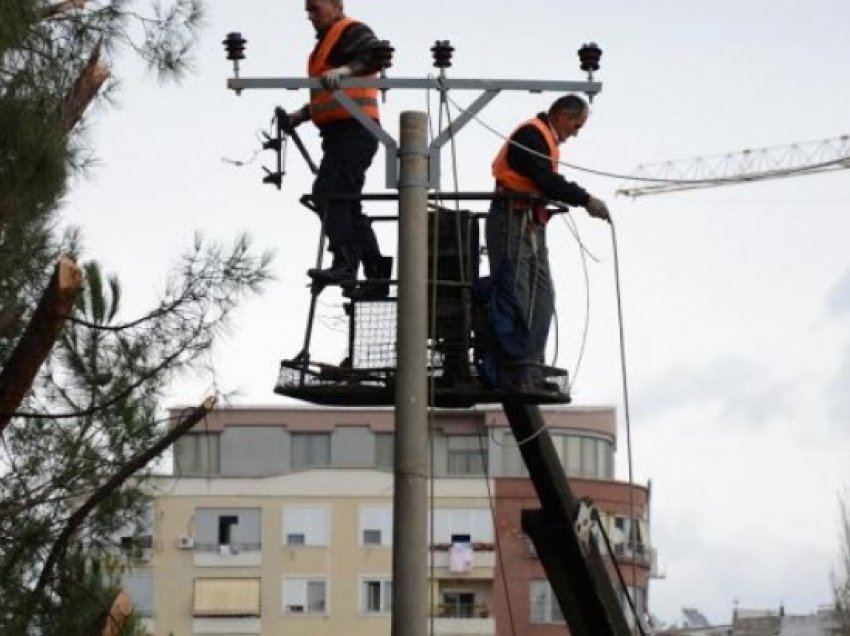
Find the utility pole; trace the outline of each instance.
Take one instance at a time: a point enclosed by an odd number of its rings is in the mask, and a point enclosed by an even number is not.
[[[427,113],[407,111],[400,115],[399,234],[398,239],[399,273],[397,333],[398,357],[395,400],[396,407],[395,428],[392,617],[391,636],[426,636],[428,624],[428,559],[429,545],[427,527],[428,446],[427,343],[427,239],[428,168]]]

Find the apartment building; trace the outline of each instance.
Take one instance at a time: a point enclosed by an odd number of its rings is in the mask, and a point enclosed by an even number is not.
[[[158,479],[150,537],[127,538],[135,549],[135,565],[126,578],[127,587],[155,636],[274,635],[324,636],[390,634],[392,577],[393,409],[249,408],[238,407],[217,410],[176,444],[173,476]],[[444,636],[530,634],[544,636],[568,633],[540,563],[520,526],[520,510],[539,506],[515,441],[500,409],[440,410],[431,416],[430,545],[430,586],[433,633]],[[644,613],[652,561],[649,537],[649,491],[644,487],[615,480],[616,420],[614,408],[567,408],[543,409],[547,425],[576,496],[596,501],[633,599]]]

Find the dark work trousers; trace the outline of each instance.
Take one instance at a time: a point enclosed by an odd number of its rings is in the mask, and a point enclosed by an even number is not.
[[[332,127],[322,132],[322,148],[323,154],[317,175],[313,185],[313,196],[329,242],[329,249],[335,253],[340,247],[354,249],[365,261],[380,256],[377,240],[369,219],[363,214],[361,201],[357,199],[322,199],[325,194],[359,195],[363,190],[366,173],[377,151],[378,141],[369,131],[358,124],[356,126]]]
[[[514,291],[517,300],[524,313],[529,329],[529,361],[540,364],[544,362],[545,351],[554,309],[554,299],[546,241],[545,226],[538,224],[533,220],[531,210],[513,211],[504,202],[494,201],[486,219],[486,237],[491,272],[497,271],[503,259],[510,260],[514,274]]]

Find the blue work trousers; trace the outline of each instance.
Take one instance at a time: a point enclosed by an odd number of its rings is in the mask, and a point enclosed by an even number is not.
[[[486,238],[491,273],[496,272],[504,259],[508,258],[512,266],[514,281],[514,293],[529,327],[528,362],[543,364],[547,340],[554,309],[554,300],[544,225],[536,224],[531,210],[510,210],[506,201],[494,201],[486,220]]]

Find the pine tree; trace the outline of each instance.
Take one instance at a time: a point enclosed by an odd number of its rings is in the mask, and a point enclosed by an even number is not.
[[[115,562],[117,533],[140,524],[146,504],[145,479],[151,462],[209,409],[209,403],[189,410],[174,422],[161,418],[161,399],[174,376],[199,365],[246,295],[258,293],[268,277],[268,254],[254,254],[243,236],[227,249],[198,238],[179,260],[158,304],[143,316],[126,319],[121,312],[122,286],[93,260],[70,270],[82,276],[63,289],[58,271],[82,257],[80,229],[58,234],[59,205],[70,177],[92,152],[79,132],[94,104],[110,89],[112,60],[123,52],[141,56],[155,73],[177,77],[186,67],[201,15],[199,0],[176,0],[167,6],[147,0],[0,0],[0,406],[0,468],[0,634],[101,634],[119,585]],[[123,626],[125,635],[139,633],[131,621]]]

